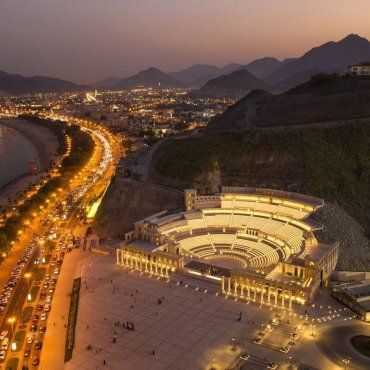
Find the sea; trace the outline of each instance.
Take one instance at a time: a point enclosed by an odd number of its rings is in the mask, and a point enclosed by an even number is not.
[[[19,132],[0,123],[0,191],[5,187],[25,175],[29,172],[29,161],[32,160],[37,162],[37,158],[38,158],[36,149],[32,143],[24,136]]]

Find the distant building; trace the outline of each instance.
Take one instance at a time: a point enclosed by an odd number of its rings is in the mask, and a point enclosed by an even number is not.
[[[370,62],[362,62],[355,65],[348,66],[348,70],[347,71],[349,75],[358,76],[370,76]]]
[[[332,288],[332,295],[337,299],[359,315],[364,322],[370,322],[370,284],[369,280],[358,282],[354,282],[338,284]]]

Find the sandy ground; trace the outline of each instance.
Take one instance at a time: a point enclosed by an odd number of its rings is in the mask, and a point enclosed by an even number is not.
[[[4,207],[9,208],[15,203],[21,193],[28,187],[30,183],[36,183],[49,167],[50,161],[56,159],[55,154],[59,145],[57,137],[55,136],[53,132],[46,128],[39,126],[27,121],[16,119],[1,119],[0,123],[16,130],[25,136],[28,140],[32,142],[36,149],[38,154],[39,164],[41,171],[36,175],[31,175],[23,177],[11,184],[0,192],[0,207]]]

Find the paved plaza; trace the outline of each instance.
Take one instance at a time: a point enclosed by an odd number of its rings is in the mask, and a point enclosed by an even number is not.
[[[289,345],[289,334],[302,322],[302,315],[279,312],[282,323],[271,332],[265,330],[266,326],[275,315],[275,310],[223,297],[216,295],[218,286],[191,279],[178,283],[179,276],[173,276],[167,281],[128,270],[114,264],[114,256],[92,256],[81,261],[76,271],[76,276],[82,276],[82,281],[76,333],[76,342],[72,360],[65,364],[65,369],[212,369],[227,369],[231,368],[252,369],[266,369],[267,363],[273,361],[279,364],[278,369],[299,368],[304,361],[306,369],[342,369],[323,355],[316,343],[321,329],[317,327],[315,336],[311,336],[311,328],[307,327],[288,354],[279,351],[282,345]],[[333,317],[332,322],[345,323],[351,314],[343,311],[343,316]],[[249,360],[244,362],[240,359],[240,352],[248,352],[251,356]],[[252,340],[258,337],[264,338],[262,345],[253,344]],[[316,317],[325,317],[326,312],[318,308]],[[127,330],[127,322],[134,323],[134,330]]]

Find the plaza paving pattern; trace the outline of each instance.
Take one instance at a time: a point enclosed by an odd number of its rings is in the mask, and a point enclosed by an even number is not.
[[[281,324],[270,333],[265,332],[262,345],[252,344],[252,339],[258,337],[261,323],[266,325],[274,315],[275,311],[232,299],[216,296],[217,286],[201,282],[198,290],[193,284],[198,281],[192,278],[189,285],[176,283],[178,276],[174,275],[169,281],[130,271],[115,265],[113,256],[104,257],[96,256],[81,261],[75,277],[82,276],[82,280],[77,325],[75,346],[72,359],[64,365],[66,370],[79,369],[177,369],[209,369],[213,366],[216,370],[234,368],[246,370],[265,369],[268,362],[273,361],[279,364],[278,369],[289,369],[289,355],[293,369],[340,369],[344,367],[324,356],[317,342],[326,339],[318,334],[311,337],[311,329],[307,328],[290,352],[286,354],[279,352],[280,346],[288,344],[290,332],[300,323],[299,314],[289,316],[286,311],[283,315]],[[353,315],[342,311],[342,315],[319,325],[354,325],[353,320],[345,322],[343,317]],[[245,363],[239,359],[240,352],[248,352],[252,357]],[[135,330],[131,331],[121,325],[128,321],[134,323]],[[242,311],[242,321],[236,320]],[[232,338],[236,345],[233,349]],[[301,365],[303,362],[312,366]]]

